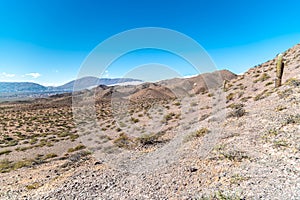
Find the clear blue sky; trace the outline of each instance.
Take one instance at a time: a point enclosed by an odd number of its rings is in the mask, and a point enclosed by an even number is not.
[[[242,73],[249,68],[273,58],[276,54],[285,50],[300,42],[300,17],[299,12],[300,0],[271,1],[267,0],[153,0],[94,0],[35,0],[0,0],[0,81],[31,81],[48,85],[58,85],[76,78],[81,64],[90,51],[107,38],[125,30],[142,27],[162,27],[172,29],[183,33],[194,39],[202,45],[210,55],[219,69],[226,68],[236,73]],[[122,76],[132,65],[129,61],[134,61],[136,55],[129,55],[127,59],[119,63],[124,68],[120,69],[114,67],[104,76],[113,77]],[[149,52],[142,55],[150,61],[151,55],[156,54],[155,62],[160,62],[159,57],[169,57],[163,52]],[[195,71],[186,71],[184,65],[174,66],[182,76],[192,75]],[[173,63],[175,59],[169,56]]]

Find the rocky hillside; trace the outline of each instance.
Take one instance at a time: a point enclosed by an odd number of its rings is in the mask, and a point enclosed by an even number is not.
[[[96,97],[96,113],[87,112],[91,107],[90,103],[70,106],[70,96],[59,96],[27,103],[0,104],[0,115],[2,120],[0,126],[0,170],[1,174],[0,185],[0,199],[219,199],[299,199],[300,193],[300,137],[299,133],[300,123],[300,44],[283,53],[285,66],[282,87],[274,88],[276,58],[250,69],[242,75],[236,76],[225,71],[227,82],[224,88],[220,86],[207,90],[200,89],[201,79],[193,78],[187,80],[173,81],[169,89],[168,84],[146,84],[133,87],[108,87],[102,86],[95,89]],[[79,94],[86,103],[94,92],[88,91]],[[176,84],[192,86],[179,90]]]

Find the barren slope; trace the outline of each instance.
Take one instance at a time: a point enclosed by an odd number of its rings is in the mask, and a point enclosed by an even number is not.
[[[71,107],[63,97],[33,103],[1,104],[0,109],[1,121],[0,127],[1,137],[1,159],[10,159],[1,162],[0,199],[147,199],[300,199],[300,136],[299,132],[300,124],[300,44],[284,52],[285,68],[282,87],[274,89],[275,59],[250,69],[244,74],[233,79],[228,82],[224,93],[217,89],[213,90],[193,93],[186,89],[182,90],[182,94],[187,91],[187,95],[177,99],[172,98],[156,99],[147,98],[148,93],[152,97],[160,97],[160,91],[169,96],[174,89],[167,90],[161,86],[123,89],[124,96],[117,93],[116,97],[122,96],[124,101],[101,101],[101,95],[114,96],[112,90],[106,94],[108,88],[98,89],[97,114],[98,124],[89,123],[81,125],[79,129],[75,130]],[[198,86],[201,81],[184,80],[180,84],[190,81],[187,85]],[[20,155],[28,160],[20,163]],[[131,101],[129,96],[135,97],[136,101]],[[82,113],[82,118],[90,117]],[[5,153],[5,149],[13,151]],[[116,110],[114,103],[118,104]]]

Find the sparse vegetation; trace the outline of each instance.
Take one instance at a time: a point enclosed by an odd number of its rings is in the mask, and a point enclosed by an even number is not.
[[[287,109],[287,107],[282,105],[280,105],[276,107],[275,111],[279,111],[277,112]]]
[[[234,97],[234,93],[231,93],[227,95],[226,98],[227,102],[231,101],[231,99],[232,101]]]
[[[283,125],[294,124],[300,124],[300,114],[295,114],[297,115],[291,115],[287,116],[283,124]]]
[[[161,150],[170,154],[179,155],[178,163],[170,163],[167,157],[165,161],[168,166],[162,169],[166,176],[151,176],[157,188],[161,187],[171,180],[171,190],[179,185],[177,197],[193,198],[191,194],[184,193],[184,190],[194,192],[193,188],[200,185],[207,194],[213,194],[206,199],[244,199],[232,193],[233,188],[239,190],[250,184],[256,184],[257,179],[249,180],[252,175],[262,176],[270,176],[269,168],[278,166],[268,164],[276,159],[276,162],[293,163],[295,157],[299,151],[297,133],[300,117],[297,113],[299,94],[300,81],[294,78],[288,79],[283,87],[275,89],[268,87],[274,83],[269,75],[274,76],[274,60],[267,65],[262,65],[250,70],[241,77],[230,79],[223,93],[221,84],[218,88],[193,94],[198,88],[200,84],[189,87],[187,93],[181,90],[177,90],[187,96],[163,100],[150,100],[143,98],[150,95],[141,96],[137,99],[124,96],[124,100],[129,100],[128,108],[123,110],[121,105],[114,111],[111,104],[111,99],[100,99],[102,91],[101,87],[95,89],[97,98],[95,104],[98,123],[80,122],[75,124],[72,112],[71,98],[66,106],[60,103],[60,99],[51,97],[27,103],[17,102],[6,109],[6,103],[0,104],[0,143],[0,158],[7,158],[0,161],[0,173],[12,173],[2,175],[6,178],[13,174],[10,188],[21,184],[25,194],[29,190],[39,189],[45,190],[53,184],[61,184],[53,181],[57,176],[65,178],[79,176],[88,179],[83,182],[89,184],[91,179],[101,187],[111,187],[97,178],[102,178],[111,183],[110,178],[117,178],[122,187],[127,184],[126,180],[122,181],[126,173],[113,174],[117,171],[111,168],[109,156],[113,158],[126,155],[119,160],[130,157],[125,163],[118,163],[119,159],[114,160],[118,166],[130,166],[132,160],[137,165],[140,160],[144,163],[136,167],[150,166],[147,162],[154,166],[159,157],[150,157]],[[202,158],[197,155],[197,150],[202,148],[201,144],[205,148],[215,148]],[[92,149],[94,153],[106,154],[102,160],[95,160],[86,149]],[[272,99],[277,101],[268,108],[268,100],[253,102],[267,97],[272,94]],[[257,161],[262,161],[264,165],[268,166],[268,170],[259,169],[256,173]],[[143,90],[143,85],[139,85],[136,90],[133,86],[127,87],[128,91]],[[216,127],[220,127],[219,135],[215,135],[209,132]],[[294,68],[293,62],[287,75],[291,78]],[[285,171],[284,176],[296,177],[293,172]],[[84,140],[85,145],[92,145],[88,147],[76,140],[80,137]],[[226,99],[226,105],[218,98],[224,95]],[[273,176],[278,175],[281,171],[272,170]],[[174,145],[170,151],[164,151],[170,145]],[[149,178],[146,171],[141,179]],[[81,116],[85,119],[91,119],[91,116]],[[179,148],[175,147],[173,142],[179,143]],[[225,120],[223,111],[228,111]],[[25,181],[13,183],[24,178]],[[21,174],[29,172],[27,177]],[[39,188],[46,183],[47,187]],[[42,181],[35,179],[40,176]],[[268,189],[274,186],[269,184]],[[254,79],[258,84],[253,84]],[[169,89],[166,94],[171,94]],[[266,181],[273,180],[269,177]],[[224,191],[225,188],[232,191]]]
[[[229,108],[233,109],[227,114],[227,117],[241,117],[245,115],[246,111],[244,108],[244,104],[243,104],[239,103],[241,104],[233,104],[229,105]]]
[[[113,141],[113,142],[116,146],[120,148],[124,148],[128,149],[132,147],[133,146],[133,142],[132,139],[129,138],[125,133],[121,133],[118,138]]]
[[[53,153],[51,153],[47,154],[44,158],[45,160],[57,157],[57,154]]]
[[[193,134],[193,136],[198,137],[202,137],[208,133],[210,131],[206,128],[202,128],[198,130]]]
[[[137,138],[136,137],[136,141],[142,145],[152,145],[158,142],[158,140],[160,136],[161,135],[157,134],[152,133],[150,134],[145,134]]]
[[[284,83],[287,85],[295,87],[299,87],[300,85],[300,80],[299,80],[295,78],[291,78],[289,79]]]
[[[263,82],[271,78],[267,73],[264,73],[260,76],[261,77],[253,81],[255,83],[260,82],[258,81]]]
[[[9,159],[5,159],[1,161],[0,162],[0,173],[4,173],[9,172],[13,170],[14,170],[25,167],[29,167],[33,165],[34,163],[34,161],[32,160],[26,160],[26,159],[19,161],[14,162],[7,160]]]
[[[257,101],[265,98],[269,96],[270,96],[271,92],[270,94],[267,89],[265,90],[256,96],[254,97],[254,101]]]
[[[236,150],[232,150],[228,151],[220,151],[220,155],[225,158],[231,161],[241,162],[242,160],[246,159],[250,159],[248,155],[245,152]]]
[[[4,151],[0,151],[0,155],[7,155],[13,151],[10,150],[2,150]]]
[[[86,148],[87,147],[81,144],[73,148],[69,148],[68,151],[69,153],[81,150]]]
[[[281,140],[283,139],[274,141],[274,146],[277,147],[287,147],[288,145],[287,141],[285,140]]]
[[[179,102],[175,102],[174,105],[176,106],[180,106],[182,104]]]
[[[206,134],[210,132],[207,128],[203,127],[196,131],[191,133],[192,134],[188,134],[184,139],[184,142],[187,142],[193,139],[193,138],[197,138],[205,136]]]
[[[132,117],[131,116],[131,121],[134,123],[138,123],[140,120],[136,118]]]
[[[278,91],[277,93],[280,99],[281,98],[286,98],[290,96],[292,93],[293,95],[293,90],[290,88],[287,89],[282,91]]]
[[[39,184],[41,183],[35,182],[31,184],[26,186],[27,189],[30,190],[37,189],[43,185]]]
[[[164,116],[163,120],[161,121],[164,123],[166,123],[173,118],[176,114],[172,112]]]

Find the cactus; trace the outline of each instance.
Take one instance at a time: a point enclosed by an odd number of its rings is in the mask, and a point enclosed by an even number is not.
[[[276,73],[275,88],[279,87],[281,86],[283,71],[284,70],[283,55],[281,54],[279,54],[277,58]]]
[[[222,87],[224,92],[226,92],[226,90],[227,92],[226,87],[228,80],[225,79],[223,82],[223,87]]]

